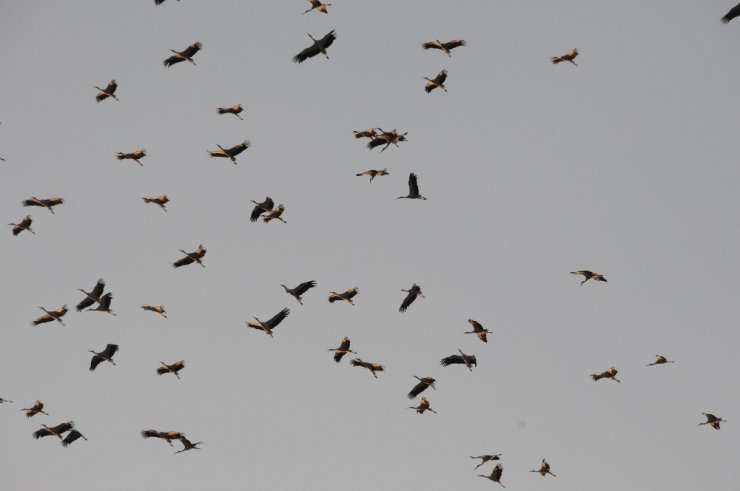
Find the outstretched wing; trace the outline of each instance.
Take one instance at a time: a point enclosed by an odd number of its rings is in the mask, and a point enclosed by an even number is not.
[[[101,363],[105,360],[103,358],[97,355],[94,355],[91,360],[90,369],[90,371],[94,371],[100,363]]]
[[[464,364],[465,362],[462,356],[458,355],[452,355],[442,359],[440,362],[441,365],[446,367],[452,364]]]
[[[176,55],[172,55],[163,61],[164,66],[169,67],[177,63],[184,61],[185,60],[181,57]]]
[[[720,20],[724,23],[728,23],[729,22],[740,15],[740,4],[738,4],[727,12],[727,14]]]
[[[265,324],[269,329],[274,329],[278,325],[289,315],[290,311],[288,308],[284,308],[284,309],[267,321]]]
[[[411,173],[409,177],[409,181],[408,181],[410,193],[412,195],[418,195],[419,193],[417,178],[416,174],[412,173]]]
[[[422,44],[422,46],[424,50],[433,49],[441,49],[441,47],[435,42],[426,42]]]
[[[191,264],[196,261],[190,256],[186,256],[182,258],[173,263],[173,266],[176,268]]]
[[[336,35],[334,30],[332,30],[323,37],[320,42],[323,46],[324,50],[325,49],[332,45],[336,38]]]
[[[402,303],[399,309],[400,312],[405,312],[410,305],[414,302],[417,296],[415,292],[414,291],[410,291],[405,298]]]
[[[271,211],[274,206],[274,201],[268,196],[264,201],[256,205],[253,210],[250,216],[250,221],[254,222],[258,220],[261,214]]]
[[[317,42],[315,41],[313,45],[301,51],[301,52],[294,56],[292,60],[296,63],[301,63],[310,58],[318,55],[321,51]]]
[[[70,445],[72,443],[80,438],[87,440],[78,430],[71,430],[63,440],[62,442],[62,446],[66,447]]]
[[[196,43],[189,45],[183,52],[179,53],[186,58],[191,58],[202,48],[202,44],[200,42],[196,42]]]
[[[306,292],[310,289],[315,287],[316,286],[316,282],[312,280],[313,281],[308,281],[300,284],[296,287],[293,289],[294,293],[300,296]]]
[[[105,349],[101,354],[105,357],[110,358],[118,351],[119,347],[118,345],[114,344],[107,344],[106,348]]]
[[[443,44],[444,48],[448,50],[454,49],[454,48],[462,46],[465,46],[465,42],[466,41],[462,40],[455,39]]]
[[[414,399],[416,397],[425,390],[428,386],[429,385],[423,382],[418,382],[420,383],[416,384],[408,394],[408,398],[410,399]]]

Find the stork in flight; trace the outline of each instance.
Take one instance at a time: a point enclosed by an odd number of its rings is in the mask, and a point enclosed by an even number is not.
[[[480,467],[484,465],[486,463],[490,461],[498,461],[502,455],[503,454],[488,454],[484,455],[476,456],[471,456],[472,459],[480,459],[481,461],[475,468],[474,470],[476,470]]]
[[[429,401],[424,397],[422,397],[420,402],[418,406],[416,407],[409,407],[409,409],[415,409],[417,413],[422,414],[426,411],[431,411],[431,412],[436,414],[436,411],[431,408],[430,405]]]
[[[384,367],[382,364],[375,362],[366,362],[359,358],[355,358],[350,361],[352,366],[363,367],[369,370],[376,379],[378,378],[376,372],[380,371],[380,372],[384,371]]]
[[[588,270],[582,270],[571,272],[571,274],[575,275],[579,275],[584,277],[584,279],[581,283],[581,285],[590,280],[598,281],[603,282],[607,282],[606,278],[602,274],[593,272]]]
[[[127,159],[135,161],[138,165],[143,166],[141,161],[147,154],[145,149],[138,149],[131,152],[117,152],[115,155],[118,160],[123,160]]]
[[[503,470],[503,465],[499,462],[492,471],[490,475],[479,475],[480,477],[484,477],[494,482],[499,484],[503,487],[505,487],[501,481]]]
[[[613,367],[609,367],[606,371],[600,373],[592,374],[591,376],[594,381],[597,381],[603,378],[611,379],[617,382],[622,382],[615,377],[619,373],[617,369]]]
[[[561,56],[552,56],[551,60],[553,64],[557,64],[561,62],[566,61],[578,67],[574,60],[578,55],[579,53],[577,49],[573,49]]]
[[[426,200],[427,198],[419,194],[419,190],[416,173],[410,173],[408,184],[409,188],[409,194],[405,196],[400,196],[396,199],[417,199]]]
[[[415,301],[417,297],[425,298],[419,286],[415,282],[410,289],[406,290],[400,290],[403,292],[408,292],[399,309],[399,312],[405,312],[410,305]]]
[[[170,51],[175,54],[165,59],[163,63],[165,67],[169,67],[175,64],[180,62],[187,61],[195,65],[195,61],[191,58],[202,48],[202,44],[199,42],[190,45],[184,50],[180,52],[170,49]]]
[[[237,163],[235,157],[243,152],[252,145],[247,139],[241,143],[229,148],[225,148],[217,144],[220,150],[208,150],[209,156],[214,157],[229,158],[235,166]]]
[[[538,473],[542,476],[545,477],[546,475],[550,475],[554,477],[556,477],[556,475],[551,472],[550,469],[550,465],[547,461],[547,460],[543,458],[539,469],[531,470],[529,471]]]
[[[18,236],[24,230],[34,234],[36,233],[31,229],[31,225],[33,221],[31,215],[26,215],[21,221],[20,223],[11,223],[8,225],[13,227],[12,232],[14,236]]]
[[[697,424],[700,425],[709,425],[716,430],[720,430],[720,423],[727,421],[719,417],[715,416],[714,414],[701,412],[706,417],[707,421]]]
[[[111,97],[117,101],[119,100],[115,94],[118,85],[115,79],[109,82],[105,89],[101,88],[97,86],[94,87],[100,92],[96,96],[96,100],[98,103],[110,97]]]
[[[333,4],[327,4],[323,3],[319,0],[308,0],[311,5],[311,8],[303,12],[304,15],[314,10],[321,13],[328,14],[327,7]]]
[[[43,207],[47,209],[54,215],[53,207],[64,203],[64,198],[54,198],[40,199],[35,197],[31,197],[23,201],[22,204],[24,207],[28,207],[33,206]]]
[[[166,311],[164,307],[164,305],[157,305],[155,306],[147,304],[142,304],[141,308],[146,311],[151,311],[160,314],[162,317],[167,318]]]
[[[423,50],[434,49],[440,50],[449,56],[451,56],[451,50],[461,46],[465,46],[466,44],[464,40],[457,39],[453,39],[453,40],[443,43],[438,40],[435,40],[431,42],[426,42],[422,44]]]
[[[189,253],[183,250],[179,250],[186,256],[173,263],[173,267],[177,268],[194,263],[200,264],[204,269],[205,267],[201,260],[205,255],[207,251],[204,247],[200,244],[195,252]]]
[[[239,104],[235,104],[230,107],[217,107],[217,111],[219,115],[226,114],[232,114],[241,120],[244,120],[239,114],[243,111],[243,107]]]
[[[19,411],[25,411],[26,417],[30,418],[39,413],[43,414],[48,416],[50,414],[43,410],[45,404],[39,400],[37,400],[32,407],[28,408],[24,408]]]
[[[328,349],[327,351],[334,351],[334,359],[336,363],[339,363],[344,356],[348,353],[352,353],[356,355],[358,354],[350,349],[350,345],[351,341],[348,337],[344,337],[341,341],[340,346],[332,349]]]
[[[487,334],[492,334],[492,332],[486,329],[484,329],[482,325],[477,321],[472,319],[468,319],[468,323],[470,323],[473,327],[473,331],[468,331],[464,334],[475,334],[479,339],[485,343],[487,343]]]
[[[161,365],[157,370],[157,375],[162,375],[167,373],[171,373],[175,375],[178,380],[180,380],[179,371],[185,367],[184,360],[181,360],[169,365],[165,363],[160,361]]]
[[[656,355],[656,359],[653,363],[647,364],[647,366],[652,366],[671,363],[675,362],[671,360],[668,360],[665,356],[661,355]]]
[[[57,309],[50,311],[40,306],[38,308],[44,311],[46,315],[43,315],[34,320],[32,323],[35,326],[45,323],[56,321],[65,326],[64,322],[60,319],[69,311],[67,305],[63,305],[63,306]]]
[[[163,211],[167,212],[165,205],[170,201],[167,195],[161,195],[156,197],[144,197],[142,198],[145,203],[153,203],[160,207]]]
[[[360,290],[356,287],[349,289],[342,293],[332,292],[331,291],[328,299],[330,303],[337,301],[345,301],[349,302],[353,307],[355,305],[352,299],[356,296],[359,291]]]
[[[309,34],[308,35],[314,43],[293,57],[293,61],[300,64],[310,58],[322,53],[329,60],[328,54],[326,52],[327,48],[332,45],[336,38],[335,30],[332,30],[322,38],[318,40]]]
[[[267,334],[271,337],[273,337],[272,331],[290,314],[290,310],[288,308],[284,308],[274,316],[270,319],[264,322],[259,320],[258,318],[254,317],[254,321],[246,321],[247,328],[248,327],[264,331]]]
[[[287,285],[281,284],[281,285],[287,293],[295,298],[299,303],[299,304],[303,305],[302,300],[302,295],[312,288],[316,287],[316,281],[311,280],[302,283],[291,289],[286,286]]]
[[[425,77],[423,78],[428,81],[425,87],[425,91],[428,93],[432,92],[434,89],[439,88],[447,92],[447,89],[444,84],[446,80],[447,76],[447,71],[443,69],[438,73],[434,79],[432,79]]]
[[[385,167],[384,169],[380,170],[376,170],[372,169],[361,173],[357,173],[356,176],[365,176],[365,175],[370,177],[370,182],[372,182],[375,177],[377,177],[389,175],[389,173]]]
[[[430,387],[436,390],[435,379],[430,377],[421,378],[417,376],[413,376],[419,381],[412,389],[408,394],[408,399],[413,399]]]
[[[90,371],[94,371],[98,365],[104,361],[108,361],[115,366],[116,364],[112,358],[119,348],[119,346],[115,344],[107,344],[106,348],[101,352],[96,352],[92,350],[87,350],[95,355],[91,359],[90,367]]]

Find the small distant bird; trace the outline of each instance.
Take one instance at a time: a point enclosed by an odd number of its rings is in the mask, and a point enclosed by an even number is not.
[[[302,305],[302,295],[312,288],[316,287],[316,282],[312,280],[312,281],[303,282],[294,288],[290,289],[285,285],[281,284],[285,291],[292,296]]]
[[[35,197],[31,197],[28,199],[23,201],[22,204],[24,207],[37,206],[47,208],[53,215],[54,213],[53,207],[64,203],[63,198],[57,198],[39,199]]]
[[[117,152],[115,155],[118,160],[126,160],[124,159],[134,160],[138,165],[143,166],[140,160],[144,158],[147,154],[145,149],[138,149],[131,152]]]
[[[326,52],[327,48],[332,45],[336,38],[335,30],[332,30],[319,40],[317,40],[309,34],[308,35],[314,43],[311,46],[303,50],[293,57],[293,61],[300,64],[306,60],[319,54],[323,54],[329,60],[328,54]]]
[[[190,45],[184,50],[180,52],[171,49],[169,50],[175,54],[163,61],[164,67],[169,67],[175,64],[180,62],[187,61],[195,65],[195,61],[191,58],[202,48],[202,44],[199,42]]]
[[[241,120],[244,120],[239,114],[243,111],[243,107],[239,104],[235,104],[230,107],[217,107],[217,111],[219,115],[226,114],[232,114]]]
[[[740,16],[740,4],[739,4],[729,10],[726,15],[721,18],[722,23],[728,23],[735,18],[739,16]]]
[[[443,69],[438,73],[434,79],[430,79],[426,77],[423,78],[428,81],[425,86],[425,90],[428,94],[436,88],[440,88],[446,92],[448,92],[444,84],[446,80],[447,76],[447,71]]]
[[[474,334],[483,342],[487,343],[487,334],[492,334],[492,332],[486,329],[484,329],[482,325],[478,322],[472,319],[468,319],[468,323],[470,323],[473,327],[473,331],[464,332],[467,334]]]
[[[708,424],[716,430],[720,430],[720,423],[727,421],[710,413],[706,413],[702,412],[702,414],[706,417],[707,421],[697,425],[704,425]]]
[[[619,373],[617,369],[613,367],[609,367],[606,371],[599,373],[590,375],[595,382],[603,378],[608,378],[613,380],[617,382],[622,382],[615,377]]]
[[[290,310],[287,308],[286,307],[266,322],[261,322],[258,318],[254,317],[255,322],[247,321],[246,323],[247,327],[248,327],[264,331],[267,334],[271,337],[273,337],[272,331],[290,314]]]
[[[157,438],[165,440],[172,448],[172,440],[180,440],[186,437],[183,433],[176,431],[168,431],[164,432],[156,430],[151,429],[149,430],[145,430],[141,432],[141,436],[146,439],[151,438]]]
[[[415,282],[410,289],[406,290],[400,290],[403,292],[407,292],[408,294],[403,301],[399,309],[399,312],[405,312],[410,305],[415,301],[417,297],[425,298],[419,286]]]
[[[105,286],[105,282],[101,277],[97,282],[91,292],[88,292],[82,289],[77,290],[85,294],[86,298],[79,302],[76,307],[77,311],[81,311],[91,306],[95,303],[99,303],[101,300]]]
[[[26,417],[30,418],[39,413],[43,414],[48,416],[50,414],[43,410],[45,404],[37,399],[32,407],[28,408],[24,408],[19,411],[25,411]]]
[[[90,367],[90,371],[94,371],[98,365],[104,361],[109,361],[112,365],[116,365],[112,358],[119,348],[119,346],[115,344],[107,344],[106,348],[101,352],[96,352],[92,350],[87,350],[95,355],[91,359]]]
[[[665,356],[661,355],[656,355],[656,359],[655,362],[649,364],[646,366],[651,366],[670,363],[674,363],[674,361],[670,360],[668,360]]]
[[[571,274],[576,275],[582,275],[585,279],[581,282],[581,286],[582,285],[589,280],[599,281],[604,282],[608,282],[603,275],[599,273],[595,273],[591,271],[585,270],[581,270],[579,271],[571,272]]]
[[[410,173],[408,184],[409,188],[409,194],[406,196],[400,196],[396,199],[419,199],[426,200],[427,198],[419,194],[419,190],[416,173]]]
[[[186,256],[180,259],[173,263],[173,267],[177,268],[194,263],[198,264],[205,268],[205,266],[201,260],[205,255],[207,251],[204,247],[200,244],[195,252],[189,253],[183,250],[179,250]]]
[[[371,150],[382,145],[381,153],[392,144],[398,148],[398,143],[407,141],[407,132],[400,134],[394,129],[388,132],[378,128],[380,133],[373,137],[371,139],[366,146]]]
[[[436,410],[435,412],[430,406],[430,404],[428,400],[424,397],[421,398],[420,404],[416,407],[408,407],[411,409],[415,409],[417,413],[422,414],[426,411],[431,411],[431,412],[436,414]]]
[[[180,360],[170,365],[160,361],[162,366],[157,369],[157,374],[162,375],[167,373],[171,373],[175,375],[179,381],[180,377],[178,372],[185,367],[184,360]]]
[[[156,6],[157,5],[161,5],[166,0],[154,0]],[[179,1],[181,0],[177,0]]]
[[[117,89],[118,85],[115,79],[110,81],[105,89],[101,88],[97,86],[93,87],[100,91],[96,96],[96,100],[98,103],[110,97],[118,101],[117,95],[116,97],[115,93],[116,89]]]
[[[437,49],[442,51],[449,56],[451,56],[450,51],[455,48],[466,45],[465,40],[454,39],[453,40],[443,43],[438,40],[434,40],[433,42],[426,42],[422,44],[423,50],[433,49]]]
[[[62,423],[56,426],[51,427],[44,425],[42,429],[38,430],[32,434],[34,439],[38,439],[44,437],[53,435],[58,437],[61,440],[64,433],[73,429],[74,427],[74,422],[70,421],[68,422]]]
[[[557,64],[561,62],[566,61],[571,63],[576,66],[578,66],[574,60],[578,55],[579,53],[577,49],[572,49],[565,54],[561,56],[552,56],[551,60],[553,64]]]
[[[77,430],[73,428],[62,441],[62,446],[66,447],[75,441],[81,438],[87,441],[87,438]]]
[[[374,138],[377,134],[375,128],[369,128],[369,129],[361,131],[353,131],[353,133],[356,139],[364,138],[365,137],[370,138]]]
[[[502,476],[503,470],[503,464],[498,463],[493,470],[490,475],[479,475],[480,477],[484,477],[494,482],[499,484],[503,487],[506,487],[500,481]]]
[[[472,367],[474,364],[477,368],[477,361],[475,355],[465,355],[462,351],[458,349],[460,355],[452,355],[442,359],[440,362],[441,365],[445,367],[449,366],[453,364],[464,364],[472,373]]]
[[[31,215],[26,215],[19,224],[11,223],[8,225],[13,227],[12,232],[15,237],[25,230],[34,234],[36,233],[31,229],[31,225],[33,221]]]
[[[0,404],[7,403],[12,403],[15,401],[5,399],[1,397],[0,398]]]
[[[434,378],[428,377],[421,378],[417,376],[413,377],[420,381],[412,389],[408,394],[408,399],[413,399],[430,387],[436,390],[435,382],[436,382]]]
[[[337,301],[346,301],[350,303],[350,304],[354,306],[352,299],[357,295],[359,291],[358,286],[353,288],[349,289],[342,293],[331,292],[328,299],[330,303]]]
[[[264,213],[270,213],[274,206],[274,202],[268,195],[263,202],[259,203],[253,200],[249,200],[255,205],[250,216],[250,222],[256,222],[260,217]]]
[[[236,157],[248,148],[249,148],[251,144],[247,139],[241,143],[230,148],[225,148],[217,144],[219,150],[211,151],[213,150],[208,150],[209,155],[212,157],[228,158],[236,165]]]
[[[142,307],[141,308],[146,311],[151,311],[159,314],[165,318],[167,318],[166,312],[164,307],[163,305],[159,305],[153,306],[148,304],[144,304],[140,306]]]
[[[375,170],[371,169],[361,173],[356,174],[356,176],[362,176],[366,175],[370,177],[370,182],[372,182],[375,177],[380,176],[384,176],[389,175],[389,173],[385,167],[384,169],[380,170]]]
[[[542,459],[540,469],[534,470],[530,470],[530,472],[536,472],[540,474],[542,476],[550,475],[554,477],[556,477],[556,475],[551,472],[550,469],[550,464],[545,460],[547,459]]]
[[[351,341],[348,337],[344,337],[341,341],[341,345],[337,348],[327,350],[334,352],[334,359],[336,363],[339,363],[344,356],[348,353],[358,354],[350,349],[350,345]]]
[[[380,372],[384,371],[384,367],[382,364],[375,362],[366,362],[359,358],[355,358],[350,361],[352,366],[363,367],[369,370],[376,379],[377,377],[376,372]]]
[[[167,195],[161,195],[156,197],[144,197],[142,198],[145,203],[153,203],[159,206],[163,211],[167,212],[165,205],[170,201]]]
[[[183,443],[183,449],[180,450],[174,453],[176,454],[195,449],[201,449],[197,446],[201,444],[204,442],[201,442],[193,443],[184,436],[183,435],[180,439],[181,443]]]
[[[56,321],[65,326],[64,322],[61,319],[68,311],[67,305],[63,305],[63,306],[53,311],[46,310],[44,307],[37,307],[45,312],[45,314],[37,318],[32,322],[34,326],[49,322]]]
[[[263,222],[267,223],[272,220],[276,219],[284,223],[288,223],[281,217],[285,210],[285,206],[283,204],[279,204],[279,205],[269,212],[262,217]]]
[[[327,14],[328,12],[327,7],[333,5],[331,4],[325,4],[323,3],[319,0],[308,0],[311,5],[311,8],[307,10],[302,14],[304,14],[308,13],[314,10]]]
[[[482,466],[486,463],[490,461],[498,461],[502,455],[503,454],[498,454],[490,455],[492,454],[488,454],[484,455],[476,456],[471,456],[472,459],[481,459],[481,462],[476,466],[474,470],[475,470]]]
[[[86,310],[87,312],[91,312],[95,311],[100,312],[104,312],[112,315],[117,316],[111,309],[111,305],[113,297],[112,293],[108,292],[100,298],[99,305],[95,308],[91,308]]]

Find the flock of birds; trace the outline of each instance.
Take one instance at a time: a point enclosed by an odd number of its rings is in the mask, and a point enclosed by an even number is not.
[[[111,292],[105,293],[106,283],[100,278],[90,291],[78,289],[84,296],[75,307],[78,312],[98,312],[116,316],[111,307],[114,296]],[[356,139],[368,139],[367,148],[372,149],[380,147],[382,152],[407,140],[407,133],[379,128],[371,128],[353,132]],[[57,436],[65,448],[80,439],[88,440],[70,420],[54,426],[45,425],[31,434],[36,440],[48,436]],[[351,339],[343,336],[338,347],[329,349],[336,363],[340,363],[346,354],[356,355],[349,362],[351,366],[366,368],[376,380],[379,372],[384,372],[383,363],[363,361],[351,347]],[[287,223],[282,216],[285,210],[284,204],[277,205],[269,196],[260,202],[252,200],[254,207],[250,215],[250,221],[255,222],[261,219],[265,222],[276,220]],[[293,57],[294,62],[301,63],[320,54],[329,59],[327,50],[338,38],[333,29],[318,40],[310,35],[312,44]],[[179,441],[183,447],[175,453],[198,449],[201,442],[192,443],[183,432],[148,429],[141,432],[143,439],[156,438],[166,441],[172,448],[174,441]],[[284,308],[266,321],[255,317],[244,324],[249,328],[261,331],[271,337],[290,314],[290,308]],[[180,51],[171,50],[173,54],[163,61],[165,68],[184,62],[196,65],[194,58],[204,46],[199,41]],[[503,486],[502,477],[504,468],[500,461],[502,454],[487,454],[470,457],[481,460],[475,470],[488,463],[496,463],[491,472],[479,475]],[[230,147],[217,145],[218,149],[207,151],[211,157],[228,159],[236,165],[236,158],[251,146],[247,140]],[[69,310],[67,304],[55,309],[40,308],[44,314],[31,321],[34,326],[56,322],[62,325]],[[115,365],[114,357],[120,348],[117,344],[109,344],[101,351],[88,350],[92,353],[89,370],[94,372],[103,361]],[[208,251],[201,243],[193,252],[179,251],[184,255],[171,264],[176,268],[197,264],[205,268],[203,260]],[[463,365],[471,372],[477,365],[477,357],[458,349],[458,353],[440,359],[441,366]],[[466,46],[465,40],[454,39],[447,42],[436,40],[422,43],[423,50],[438,50],[450,57],[452,50]],[[41,207],[54,214],[54,208],[64,203],[64,199],[59,197],[43,198],[32,196],[22,202],[24,207]],[[408,393],[408,398],[414,400],[429,389],[437,390],[435,378],[414,376],[417,382]],[[290,288],[284,284],[280,286],[302,306],[305,294],[318,285],[312,280]],[[330,291],[327,299],[330,303],[345,302],[353,306],[360,289],[353,287],[341,292]],[[445,84],[448,74],[446,69],[441,69],[434,78],[426,78],[424,89],[428,94],[438,88],[447,93]],[[404,313],[419,298],[425,298],[419,285],[413,284],[410,288],[401,291],[407,293],[398,311]],[[178,380],[185,365],[184,359],[170,364],[161,361],[156,371],[157,375],[173,374]],[[111,80],[105,88],[94,87],[99,91],[95,97],[97,103],[110,99],[118,101],[116,80]],[[147,154],[143,148],[128,152],[117,152],[114,156],[119,160],[130,160],[141,166]],[[427,200],[420,193],[417,175],[411,172],[408,182],[408,194],[397,198]],[[36,233],[31,227],[33,220],[29,214],[16,223],[10,223],[13,235],[17,236],[23,232]],[[463,334],[474,334],[482,343],[487,343],[487,335],[493,334],[476,320],[468,319],[472,329]],[[589,281],[607,282],[603,274],[587,270],[579,270],[571,273],[583,278],[581,285]],[[579,53],[576,48],[550,59],[554,65],[565,61],[577,67],[575,60]],[[614,366],[590,376],[595,381],[606,379],[621,382],[617,377],[619,372]],[[43,402],[37,400],[31,407],[21,409],[29,419],[40,414],[48,416]],[[426,396],[422,396],[417,405],[408,407],[421,415],[427,412],[436,413]],[[718,431],[725,420],[711,413],[701,413],[707,419],[698,425],[708,425]],[[165,194],[154,197],[143,197],[143,202],[154,204],[166,212],[169,199]],[[231,114],[240,119],[244,110],[240,103],[229,107],[217,107],[219,115]],[[314,0],[308,0],[312,6],[303,13],[317,12],[327,14],[330,4]],[[355,176],[368,176],[371,183],[377,177],[389,175],[387,168],[367,170]],[[555,477],[547,460],[542,458],[539,468],[529,471],[545,476]],[[164,305],[142,304],[141,309],[167,317]],[[740,3],[729,11],[721,20],[726,23],[740,15]],[[659,354],[649,366],[672,364],[673,360]],[[14,402],[0,397],[0,404]],[[157,6],[166,0],[155,0]]]

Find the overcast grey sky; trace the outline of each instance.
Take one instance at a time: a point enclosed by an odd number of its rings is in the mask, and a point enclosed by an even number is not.
[[[151,1],[73,0],[0,3],[0,88],[0,210],[5,224],[31,213],[36,234],[0,234],[3,317],[0,347],[0,396],[16,401],[0,407],[2,490],[162,490],[166,489],[353,490],[489,489],[498,486],[476,476],[471,454],[502,453],[506,489],[590,490],[729,489],[736,483],[740,397],[736,389],[740,264],[737,86],[740,78],[740,22],[720,24],[733,0],[575,1],[333,1],[328,14],[303,14],[307,1],[169,0],[157,8]],[[59,325],[29,326],[39,307],[74,306],[100,276],[108,282],[117,316],[71,311]],[[408,141],[379,155],[350,133],[373,126],[408,131]],[[330,352],[347,335],[362,358],[386,365],[376,381],[366,370],[333,362]],[[141,439],[138,432],[148,428],[183,431],[203,449],[175,456],[165,442]],[[70,420],[89,438],[64,449],[52,438],[34,441],[33,430]],[[435,376],[439,389],[426,394],[437,414],[415,415],[406,396],[417,376]],[[249,223],[250,202],[269,196],[286,206],[286,223]],[[291,57],[333,28],[338,36],[328,55],[295,66]],[[285,306],[292,312],[271,338],[243,325],[252,315],[267,319]],[[246,140],[254,144],[234,164],[208,157],[206,150]],[[208,248],[205,265],[174,270],[170,263],[202,242]],[[468,42],[451,56],[420,49],[423,41],[458,37]],[[202,41],[195,65],[161,66],[168,54]],[[102,350],[107,342],[121,345],[115,361],[89,373],[90,350]],[[459,349],[478,356],[478,369],[439,366],[439,360]],[[65,198],[55,215],[19,204],[31,196]],[[119,82],[118,101],[95,102],[95,86],[114,78]],[[278,285],[317,280],[301,306]],[[159,362],[187,361],[181,380],[155,375]],[[327,293],[360,287],[355,306],[327,303]],[[424,93],[424,79],[448,69],[447,92]],[[417,282],[426,294],[401,315],[402,290]],[[465,334],[470,317],[494,332],[487,345]],[[575,269],[602,271],[610,282],[578,285]],[[404,200],[409,172],[417,172],[424,201]],[[116,152],[147,148],[143,167],[113,158]],[[18,411],[38,398],[52,415],[27,419]],[[246,121],[216,114],[215,108],[242,102]],[[702,410],[730,420],[719,433],[703,425]],[[611,365],[619,368],[622,384],[588,378]],[[142,195],[169,195],[168,214],[141,201]],[[578,68],[548,59],[578,47]],[[546,456],[558,478],[528,474]],[[385,166],[391,173],[369,184],[358,172]],[[141,303],[165,304],[169,319],[139,310]],[[673,365],[645,368],[657,352],[677,361]]]

